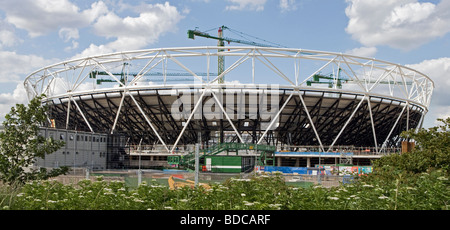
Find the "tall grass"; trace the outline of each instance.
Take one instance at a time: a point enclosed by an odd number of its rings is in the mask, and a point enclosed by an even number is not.
[[[318,185],[307,187],[297,187],[286,185],[282,177],[274,176],[260,176],[249,179],[236,179],[232,178],[223,183],[217,183],[211,184],[211,189],[206,189],[202,187],[171,190],[165,185],[160,184],[156,180],[149,183],[144,183],[137,187],[128,187],[124,182],[116,181],[107,182],[101,179],[96,181],[82,180],[76,185],[65,185],[56,181],[34,181],[17,188],[2,186],[1,193],[0,209],[23,210],[448,210],[450,197],[449,180],[445,173],[438,170],[430,173],[423,173],[414,180],[407,183],[400,179],[389,181],[367,183],[363,181],[327,188]]]

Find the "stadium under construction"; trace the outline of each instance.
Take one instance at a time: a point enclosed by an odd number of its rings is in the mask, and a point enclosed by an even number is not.
[[[152,49],[105,54],[66,61],[42,68],[30,74],[25,80],[24,84],[30,99],[36,95],[45,94],[44,104],[48,106],[48,121],[43,128],[43,136],[53,130],[57,138],[66,141],[66,147],[74,150],[60,150],[64,157],[47,157],[40,162],[41,166],[50,167],[66,165],[80,167],[89,167],[95,165],[99,168],[152,168],[171,167],[192,168],[196,143],[200,146],[200,166],[203,171],[220,172],[239,172],[286,166],[311,168],[320,165],[370,165],[372,160],[387,154],[399,153],[404,142],[400,135],[402,131],[421,127],[431,99],[434,83],[428,76],[408,67],[380,60],[339,53],[298,49],[248,46],[213,47],[189,47]],[[95,149],[86,147],[89,141],[97,144]],[[82,150],[75,150],[76,146],[82,146]]]

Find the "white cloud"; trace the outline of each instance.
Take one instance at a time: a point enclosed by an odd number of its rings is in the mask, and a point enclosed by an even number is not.
[[[22,55],[15,52],[7,51],[0,51],[0,82],[21,82],[24,76],[30,73],[35,70],[43,67],[57,61],[56,59],[50,60],[45,59],[39,56],[33,55]]]
[[[4,48],[5,47],[11,47],[16,45],[22,42],[23,40],[19,38],[18,37],[15,33],[13,26],[6,22],[0,19],[0,49]]]
[[[10,47],[15,45],[19,43],[21,40],[17,38],[17,37],[13,31],[7,30],[0,30],[0,48],[5,47]]]
[[[249,10],[260,11],[264,10],[264,6],[267,0],[227,0],[227,1],[232,3],[232,5],[230,5],[226,6],[226,10]]]
[[[431,3],[421,3],[415,2],[417,3],[411,3],[400,6],[396,6],[391,12],[388,18],[385,19],[385,23],[383,25],[385,29],[389,29],[395,27],[397,27],[414,23],[417,23],[427,19],[435,10],[435,5]]]
[[[441,122],[437,121],[437,119],[438,118],[444,119],[450,117],[450,106],[440,106],[442,107],[438,107],[434,110],[436,110],[434,114],[436,119],[433,119],[434,125],[437,125]]]
[[[4,11],[6,15],[5,21],[13,25],[18,28],[26,30],[31,37],[41,36],[53,31],[58,31],[59,36],[63,41],[72,44],[63,49],[68,52],[73,50],[79,48],[80,44],[76,40],[80,38],[79,29],[87,27],[92,27],[92,31],[97,35],[102,37],[115,39],[114,41],[104,44],[91,44],[75,57],[85,56],[127,50],[139,49],[154,43],[165,33],[175,30],[178,22],[184,17],[177,9],[168,2],[161,4],[147,4],[143,3],[135,6],[120,2],[118,3],[120,11],[127,10],[132,10],[139,15],[135,17],[130,16],[122,17],[117,15],[113,9],[111,12],[103,1],[94,2],[88,9],[82,10],[75,4],[68,0],[2,0],[0,3],[0,9]],[[0,46],[9,46],[13,45],[13,34],[7,31],[0,31]]]
[[[23,76],[27,75],[32,71],[45,65],[47,65],[57,60],[47,60],[41,57],[33,55],[21,55],[14,52],[0,51],[0,87],[9,87],[12,92],[0,93],[0,121],[4,119],[4,117],[10,110],[12,106],[15,106],[15,104],[26,104],[28,101],[27,93],[24,87],[23,82]],[[15,89],[11,87],[15,85]]]
[[[177,24],[184,16],[173,6],[172,6],[167,2],[163,4],[151,4],[143,5],[139,8],[140,14],[136,17],[131,17],[129,16],[122,18],[113,12],[111,12],[98,18],[97,22],[93,25],[93,29],[96,34],[108,38],[116,38],[116,40],[106,44],[98,45],[92,44],[77,56],[86,56],[104,53],[116,52],[117,51],[139,49],[156,42],[159,38],[161,36],[168,32],[175,30]]]
[[[14,32],[14,27],[27,31],[29,36],[34,37],[46,35],[52,32],[57,32],[60,39],[69,44],[64,50],[69,52],[82,46],[78,41],[81,29],[88,28],[99,36],[114,39],[110,42],[105,44],[90,44],[79,56],[92,55],[128,49],[137,49],[142,48],[157,41],[161,35],[176,29],[176,25],[184,16],[173,6],[167,2],[163,4],[144,4],[134,7],[122,10],[133,10],[137,16],[122,17],[115,14],[114,9],[110,11],[103,1],[95,2],[85,9],[81,9],[78,5],[70,0],[1,0],[0,5],[0,11],[4,12],[5,18],[0,20],[0,84],[0,88],[7,92],[13,90],[12,85],[17,85],[16,89],[12,92],[0,94],[0,121],[14,103],[25,103],[27,99],[23,84],[24,77],[35,70],[56,62],[61,61],[56,59],[46,59],[37,55],[26,55],[8,51],[2,51],[1,48],[13,46],[20,42]],[[10,87],[7,91],[3,89]]]
[[[421,63],[410,65],[406,65],[427,75],[433,80],[435,85],[435,89],[433,93],[432,100],[433,104],[438,106],[445,105],[450,105],[450,101],[448,100],[450,97],[450,90],[448,90],[450,87],[450,58],[446,57],[442,58],[422,61]]]
[[[282,12],[288,11],[292,11],[297,9],[296,0],[280,0],[279,3],[279,7],[280,7]]]
[[[27,95],[23,85],[23,81],[24,77],[33,71],[42,67],[58,61],[57,59],[53,59],[49,60],[36,55],[27,55],[19,54],[13,51],[6,51],[0,50],[0,88],[4,91],[9,91],[11,92],[0,93],[0,120],[3,120],[5,115],[9,112],[11,107],[18,103],[25,104],[28,100]],[[16,42],[21,42],[21,40],[15,40],[15,42],[4,42],[10,39],[17,39],[16,35],[11,31],[5,29],[0,31],[0,49],[3,46],[11,46],[16,45]],[[6,37],[4,31],[10,32]]]
[[[67,0],[2,0],[0,3],[0,8],[6,13],[6,21],[14,25],[18,28],[26,30],[31,37],[37,37],[59,29],[60,28],[80,28],[85,27],[94,22],[96,18],[108,12],[106,5],[102,2],[96,2],[92,4],[90,9],[82,11],[78,6]]]
[[[65,41],[66,42],[71,42],[72,45],[65,48],[64,50],[67,52],[69,52],[77,48],[78,48],[79,44],[77,41],[74,40],[79,39],[79,32],[77,28],[61,28],[59,31],[59,37]]]
[[[70,46],[66,46],[68,47],[64,48],[64,51],[69,52],[78,48],[79,47],[79,43],[76,41],[72,41],[72,45]]]
[[[421,3],[416,0],[397,0],[375,1],[347,0],[349,4],[345,12],[349,19],[348,25],[346,31],[365,46],[372,47],[379,45],[387,45],[391,47],[406,50],[414,49],[428,42],[433,39],[444,35],[450,32],[450,1],[442,1],[438,4],[428,3],[430,2]]]
[[[59,31],[59,37],[63,39],[63,40],[67,42],[72,39],[78,39],[79,37],[79,32],[77,28],[61,28]]]
[[[429,109],[429,113],[427,114],[428,126],[432,126],[436,124],[436,119],[450,116],[450,90],[448,90],[450,87],[450,58],[447,57],[443,58],[434,59],[430,60],[426,60],[422,62],[417,64],[407,65],[407,66],[425,74],[431,78],[434,82],[435,88],[433,92],[431,103]]]
[[[5,115],[10,111],[11,107],[15,106],[15,104],[26,104],[28,100],[27,96],[26,95],[26,91],[24,87],[23,83],[18,83],[16,87],[12,93],[1,93],[0,96],[0,120],[3,120]]]
[[[355,48],[351,50],[346,51],[347,54],[364,57],[371,57],[375,56],[376,52],[377,52],[377,48],[375,47],[362,47],[358,48]]]
[[[13,105],[17,103],[25,103],[28,99],[26,96],[26,91],[24,87],[23,83],[18,83],[16,87],[12,93],[1,93],[0,96],[0,105]]]
[[[445,35],[450,32],[450,1],[443,0],[436,4],[428,2],[420,2],[417,0],[394,0],[376,1],[346,0],[349,4],[346,10],[346,14],[349,20],[346,30],[353,38],[365,46],[363,47],[351,50],[346,52],[364,56],[360,53],[376,53],[376,48],[365,48],[384,45],[403,50],[410,50],[418,47],[434,39]],[[443,118],[450,115],[450,90],[450,58],[445,57],[429,60],[425,60],[420,63],[408,65],[407,66],[417,70],[429,76],[434,82],[435,88],[432,97],[428,113],[425,119],[424,126],[427,127],[435,126],[437,118]]]

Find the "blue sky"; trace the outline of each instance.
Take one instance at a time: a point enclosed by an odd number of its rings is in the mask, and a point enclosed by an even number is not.
[[[231,28],[287,47],[347,53],[376,58],[412,67],[430,76],[435,82],[436,86],[429,113],[425,121],[427,127],[435,125],[436,118],[450,116],[450,77],[450,0],[419,1],[415,0],[379,0],[375,1],[351,0],[187,0],[168,1],[150,0],[145,1],[109,0],[1,0],[0,5],[0,121],[14,103],[25,103],[26,99],[22,83],[27,74],[44,66],[75,57],[126,50],[167,47],[208,46],[215,46],[218,41],[201,38],[193,40],[187,38],[187,30],[197,28],[204,31],[224,25]],[[237,37],[232,34],[225,34],[230,37]],[[209,32],[215,35],[216,29]]]

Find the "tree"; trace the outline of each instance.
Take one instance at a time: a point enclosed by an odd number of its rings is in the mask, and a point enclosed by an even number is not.
[[[374,162],[374,171],[377,175],[381,174],[385,176],[390,175],[395,171],[411,174],[418,174],[430,171],[431,170],[442,170],[445,172],[449,172],[450,166],[450,117],[445,119],[437,119],[444,124],[427,129],[413,130],[405,131],[400,135],[404,138],[413,140],[417,143],[415,149],[410,152],[399,155],[395,154],[385,156]]]
[[[36,162],[36,158],[44,158],[46,154],[53,153],[64,145],[64,141],[58,141],[51,138],[46,138],[39,135],[39,127],[46,122],[46,115],[47,107],[42,105],[41,101],[44,96],[43,94],[32,99],[27,106],[20,104],[16,104],[6,116],[3,123],[4,131],[0,133],[0,180],[11,185],[16,184],[22,184],[29,180],[44,179],[68,173],[68,167],[63,167],[54,169],[49,172],[44,168],[38,170],[30,168]]]
[[[444,119],[436,119],[444,124],[440,125],[427,129],[422,129],[415,133],[413,129],[402,134],[403,137],[413,139],[416,141],[417,147],[413,150],[411,155],[420,158],[416,165],[412,165],[412,167],[405,166],[407,169],[412,171],[415,170],[418,172],[423,172],[430,168],[438,169],[442,169],[446,171],[450,170],[450,117]]]

